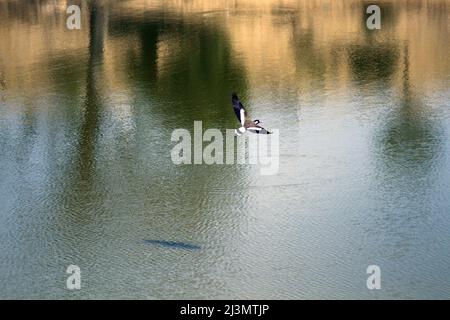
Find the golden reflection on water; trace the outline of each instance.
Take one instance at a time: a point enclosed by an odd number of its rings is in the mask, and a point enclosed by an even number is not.
[[[149,1],[137,0],[114,3],[105,1],[95,2],[104,11],[103,26],[99,32],[105,33],[104,48],[104,69],[110,85],[117,89],[126,87],[126,76],[118,72],[127,61],[124,46],[129,50],[139,50],[140,41],[130,41],[134,34],[116,35],[108,31],[109,21],[121,16],[141,22],[158,17],[170,23],[171,19],[185,25],[197,25],[210,26],[224,33],[232,49],[233,57],[242,64],[250,87],[278,86],[305,91],[314,79],[322,81],[325,87],[345,87],[360,72],[358,64],[367,65],[381,63],[386,59],[392,70],[386,70],[386,79],[401,82],[401,72],[395,72],[404,52],[403,47],[408,44],[409,60],[409,77],[415,87],[426,87],[436,81],[447,79],[450,72],[448,15],[450,7],[448,1],[415,1],[381,2],[382,14],[382,29],[377,31],[370,31],[365,28],[365,8],[368,2],[354,1],[277,1],[273,0],[219,1]],[[58,56],[68,56],[74,61],[86,62],[87,49],[89,42],[89,22],[88,1],[79,1],[82,8],[82,31],[70,31],[65,28],[66,1],[49,1],[38,5],[34,2],[7,1],[0,4],[0,40],[0,72],[2,88],[26,89],[37,85],[37,81],[44,83],[53,77],[48,71]],[[183,41],[180,37],[161,35],[157,40],[156,67],[160,77],[172,60],[176,59]]]

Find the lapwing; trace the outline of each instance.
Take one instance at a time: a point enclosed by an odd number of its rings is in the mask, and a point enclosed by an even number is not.
[[[262,134],[272,134],[269,131],[258,125],[262,122],[257,119],[253,120],[252,121],[248,114],[244,108],[237,95],[234,92],[232,95],[232,103],[234,111],[241,125],[238,129],[235,129],[236,136],[245,133],[247,130],[253,133]]]

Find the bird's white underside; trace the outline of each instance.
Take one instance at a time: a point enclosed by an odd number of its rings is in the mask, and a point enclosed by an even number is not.
[[[241,122],[240,120],[242,126],[244,125],[245,119],[245,111],[246,110],[242,109],[240,111],[240,118]]]

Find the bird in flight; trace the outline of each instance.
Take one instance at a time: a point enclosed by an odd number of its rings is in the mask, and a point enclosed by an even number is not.
[[[256,119],[252,121],[248,114],[244,108],[237,95],[234,92],[232,95],[232,103],[234,111],[239,121],[241,126],[235,130],[236,135],[242,135],[247,130],[253,133],[262,134],[270,134],[272,133],[260,126],[258,126],[262,122]]]

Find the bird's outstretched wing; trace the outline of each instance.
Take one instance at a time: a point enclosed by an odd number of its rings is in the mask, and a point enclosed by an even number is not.
[[[244,124],[248,115],[246,111],[243,106],[238,97],[234,92],[232,95],[232,103],[234,111],[237,117],[240,122],[241,126],[244,126]]]
[[[251,132],[261,134],[270,134],[272,133],[258,125],[253,121],[250,118],[248,114],[244,108],[238,97],[234,92],[232,95],[232,103],[234,111],[242,127],[244,127]]]
[[[248,126],[247,130],[254,133],[261,134],[272,134],[272,132],[270,132],[264,128],[260,126],[256,125],[253,126],[249,127]]]

